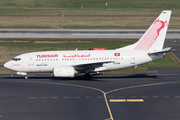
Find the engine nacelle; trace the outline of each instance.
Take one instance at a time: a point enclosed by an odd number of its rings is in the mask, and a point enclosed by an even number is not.
[[[53,70],[54,77],[74,77],[74,75],[78,72],[75,70],[74,69],[72,66],[61,66],[59,67],[55,67]]]

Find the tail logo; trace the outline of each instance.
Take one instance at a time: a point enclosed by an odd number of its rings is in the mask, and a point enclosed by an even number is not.
[[[135,48],[134,50],[149,50],[150,48],[154,43],[159,36],[160,35],[160,31],[165,27],[165,24],[167,27],[167,21],[160,21],[159,19],[155,21],[153,25],[143,37],[136,47]]]
[[[165,21],[160,21],[159,19],[157,20],[156,20],[154,24],[156,24],[156,22],[159,22],[163,25],[158,29],[157,30],[157,35],[155,39],[156,40],[159,35],[160,31],[165,27],[165,23],[167,27],[168,26],[167,23],[167,21],[163,22]]]

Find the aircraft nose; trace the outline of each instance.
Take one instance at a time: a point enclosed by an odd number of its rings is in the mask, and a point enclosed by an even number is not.
[[[5,63],[4,66],[4,67],[9,69],[11,66],[11,65],[10,61],[9,61]]]

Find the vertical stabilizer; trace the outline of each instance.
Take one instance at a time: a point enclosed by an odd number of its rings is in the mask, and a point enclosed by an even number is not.
[[[168,27],[171,14],[171,11],[169,10],[165,10],[167,11],[162,11],[162,12],[153,23],[141,38],[135,43],[126,47],[121,48],[118,50],[136,50],[153,51],[158,51],[162,50]]]

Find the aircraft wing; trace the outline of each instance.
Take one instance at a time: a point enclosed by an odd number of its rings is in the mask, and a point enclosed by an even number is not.
[[[103,66],[104,63],[113,63],[116,61],[99,61],[95,62],[83,63],[78,63],[74,65],[71,66],[73,66],[75,70],[84,72],[85,71],[89,71],[87,72],[92,71],[90,72],[102,71],[106,70],[106,67]]]

